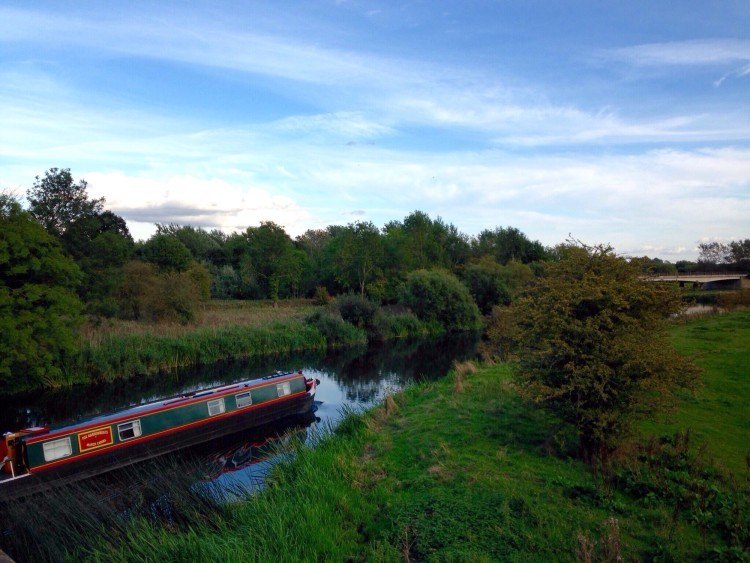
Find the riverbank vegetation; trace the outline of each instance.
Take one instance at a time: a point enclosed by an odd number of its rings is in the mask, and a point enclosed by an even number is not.
[[[222,343],[248,338],[248,327],[270,326],[274,314],[242,304],[257,300],[280,308],[286,300],[312,299],[320,308],[331,298],[354,294],[369,301],[380,311],[367,326],[354,322],[355,330],[340,321],[341,311],[324,309],[282,318],[287,333],[297,333],[300,321],[316,328],[328,344],[343,345],[361,340],[361,329],[373,340],[462,329],[473,330],[480,322],[477,309],[486,317],[494,319],[493,307],[511,304],[525,286],[544,272],[544,264],[559,261],[564,244],[548,248],[513,227],[496,227],[468,237],[453,225],[419,211],[379,227],[365,221],[307,231],[293,240],[282,227],[268,221],[231,234],[183,225],[156,225],[156,233],[146,241],[134,241],[123,219],[105,207],[106,201],[89,197],[85,180],[75,180],[68,169],[49,169],[27,192],[28,210],[7,194],[0,201],[0,324],[4,340],[0,350],[1,394],[86,380],[90,377],[128,377],[186,363],[201,355],[179,351],[201,341],[215,351],[205,357],[237,357],[237,346],[220,351]],[[701,247],[700,268],[718,264],[743,269],[750,263],[749,241],[734,241],[725,247]],[[692,267],[644,257],[630,260],[643,272],[660,272],[673,267],[690,272]],[[148,352],[118,352],[142,343],[135,335],[148,335],[157,340]],[[207,322],[218,300],[228,300],[223,312]],[[429,304],[421,296],[423,289],[433,292]],[[230,321],[243,336],[231,336]],[[245,346],[241,354],[255,354],[254,348]],[[319,339],[312,339],[308,347],[318,347]]]
[[[187,553],[196,561],[233,560],[478,560],[742,560],[750,546],[750,505],[746,462],[748,435],[744,408],[750,392],[746,384],[750,315],[747,311],[675,322],[670,329],[671,339],[704,367],[704,385],[681,399],[674,414],[652,418],[643,433],[619,445],[607,474],[594,472],[578,458],[575,432],[560,432],[565,425],[558,417],[523,400],[514,376],[514,364],[460,365],[441,381],[419,384],[387,399],[384,404],[364,414],[349,414],[334,432],[312,446],[299,445],[295,457],[275,467],[265,490],[224,509],[211,509],[212,518],[167,525],[144,515],[113,527],[87,529],[85,545],[78,536],[68,543],[68,556],[102,561],[179,560]],[[718,350],[713,330],[735,334]],[[744,448],[723,447],[730,442],[713,441],[718,432]],[[711,415],[717,404],[727,405],[723,418]]]

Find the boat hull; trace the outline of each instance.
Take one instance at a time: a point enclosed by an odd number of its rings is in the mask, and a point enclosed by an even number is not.
[[[261,426],[290,417],[312,411],[314,394],[304,393],[279,403],[259,406],[245,411],[237,411],[230,416],[219,419],[207,419],[198,424],[185,428],[178,428],[168,434],[156,436],[122,448],[101,451],[96,455],[71,459],[66,463],[50,468],[35,471],[23,478],[0,482],[0,502],[32,494],[46,489],[53,485],[64,484],[87,478],[163,455],[192,446],[213,441],[227,435]]]

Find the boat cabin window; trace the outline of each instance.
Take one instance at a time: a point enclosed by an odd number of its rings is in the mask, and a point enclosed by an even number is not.
[[[212,416],[220,414],[225,412],[225,405],[223,397],[218,399],[212,400],[207,402],[209,415]]]
[[[65,438],[44,443],[43,448],[44,458],[46,462],[52,461],[70,456],[72,452],[70,436]]]
[[[245,392],[247,393],[243,393],[235,395],[236,405],[237,408],[242,408],[248,406],[252,404],[252,397],[250,392]]]
[[[142,433],[140,420],[135,420],[117,425],[120,442],[141,436]]]
[[[277,393],[278,397],[286,396],[291,394],[291,386],[289,381],[288,381],[277,384]]]

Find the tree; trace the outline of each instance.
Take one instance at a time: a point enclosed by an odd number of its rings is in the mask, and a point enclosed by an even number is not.
[[[634,420],[668,406],[676,389],[693,386],[698,372],[689,362],[677,354],[666,337],[665,319],[681,307],[678,294],[672,288],[640,281],[640,266],[615,255],[609,247],[570,245],[562,249],[560,261],[547,265],[545,272],[513,306],[513,313],[518,322],[518,381],[525,397],[548,408],[574,427],[578,433],[582,456],[589,462],[606,460],[611,452],[630,431]]]
[[[448,331],[472,330],[478,328],[480,320],[480,313],[467,288],[452,274],[439,270],[418,270],[409,274],[403,291],[402,300],[403,304],[409,307],[419,319],[428,322],[436,322]]]
[[[74,291],[80,280],[80,271],[74,262],[63,253],[58,241],[49,234],[11,198],[0,195],[0,388],[7,393],[47,385],[54,385],[62,375],[61,360],[75,349],[75,329],[80,321],[81,304]]]
[[[249,259],[249,264],[264,296],[276,300],[281,296],[290,296],[298,290],[306,257],[304,252],[295,248],[291,239],[285,231],[283,227],[272,222],[262,222],[259,227],[249,227],[245,234],[246,243],[245,250]]]
[[[715,242],[699,243],[698,247],[700,252],[698,262],[702,264],[709,264],[716,265],[732,261],[731,260],[731,252],[728,245],[714,241]]]
[[[64,247],[77,263],[84,275],[83,281],[78,289],[79,295],[86,303],[87,312],[110,316],[115,315],[117,311],[115,296],[116,289],[122,278],[122,267],[134,252],[134,243],[124,220],[109,210],[98,214],[83,216],[73,221],[64,232],[61,238]]]
[[[532,262],[546,260],[547,253],[540,242],[531,240],[517,228],[511,227],[504,228],[500,227],[493,230],[485,230],[480,233],[473,244],[473,251],[475,256],[489,255],[502,265],[514,260],[527,264]]]
[[[381,268],[383,256],[383,250],[382,241],[379,229],[372,222],[355,222],[341,229],[330,243],[328,250],[336,279],[347,290],[356,289],[364,297],[366,285],[373,280]]]
[[[163,271],[168,271],[183,272],[187,270],[192,260],[192,255],[188,249],[176,236],[156,233],[143,246],[141,250],[141,255],[145,261],[154,264]]]
[[[162,224],[157,224],[157,233],[161,234],[174,236],[187,247],[196,261],[212,261],[221,256],[221,250],[225,237],[220,231],[215,231],[209,232],[203,229],[189,226],[182,226],[171,223],[166,225]]]
[[[118,291],[120,314],[122,318],[155,322],[174,322],[187,323],[195,318],[196,305],[201,297],[201,285],[205,280],[195,279],[196,272],[178,272],[171,270],[160,270],[152,264],[139,261],[131,261],[124,266],[124,275]]]
[[[89,199],[87,192],[87,183],[84,179],[75,184],[69,169],[50,168],[43,178],[36,176],[34,186],[27,191],[27,196],[30,206],[30,212],[48,232],[60,237],[74,221],[83,217],[99,214],[103,208],[104,199]]]
[[[743,267],[747,268],[750,264],[750,239],[745,239],[743,240],[733,241],[729,243],[732,261],[739,267]]]

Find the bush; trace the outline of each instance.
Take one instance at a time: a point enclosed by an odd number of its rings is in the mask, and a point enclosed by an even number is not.
[[[507,361],[511,356],[517,344],[518,323],[512,308],[503,306],[494,306],[485,330],[484,339],[479,346],[479,352],[485,361]]]
[[[492,258],[487,257],[477,262],[468,264],[463,271],[462,280],[469,290],[472,296],[483,314],[489,314],[493,306],[500,304],[506,305],[510,303],[511,297],[510,291],[503,277],[503,267]]]
[[[375,315],[379,308],[376,304],[361,296],[352,294],[340,296],[336,299],[336,306],[343,320],[353,325],[370,331],[373,326]]]
[[[211,276],[208,270],[204,265],[194,261],[190,266],[186,272],[195,285],[200,299],[205,300],[210,299],[211,293]]]
[[[719,294],[716,301],[718,306],[727,310],[731,311],[741,306],[750,306],[750,290],[742,289],[744,290],[733,291],[729,291]]]
[[[317,310],[305,319],[306,324],[315,327],[325,339],[328,345],[332,347],[354,344],[367,343],[367,335],[364,331],[343,320],[339,314],[326,310]]]
[[[411,309],[421,321],[439,323],[446,331],[469,330],[478,328],[480,323],[480,313],[467,288],[453,275],[447,272],[438,270],[419,270],[409,274],[402,296],[402,303]]]
[[[332,299],[325,286],[317,286],[314,293],[313,300],[314,305],[323,306],[328,304]]]
[[[666,408],[678,389],[693,386],[697,379],[697,370],[690,362],[678,355],[667,339],[664,328],[666,318],[681,309],[679,295],[670,288],[641,281],[639,267],[618,256],[607,246],[570,245],[562,249],[561,261],[548,265],[545,277],[539,279],[512,307],[519,324],[518,339],[518,379],[523,397],[545,406],[574,427],[579,435],[581,452],[586,460],[605,462],[609,454],[628,434],[635,420]]]
[[[132,261],[124,266],[124,277],[119,290],[120,314],[122,318],[155,322],[164,321],[176,321],[186,323],[194,319],[196,305],[200,298],[200,289],[189,272],[183,273],[171,272],[159,273],[153,265],[138,261]]]

